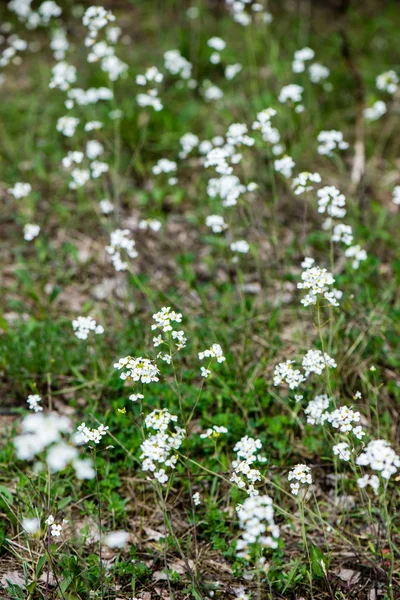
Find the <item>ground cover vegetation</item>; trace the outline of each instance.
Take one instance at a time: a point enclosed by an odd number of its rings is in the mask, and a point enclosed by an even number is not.
[[[268,599],[400,599],[399,442],[400,188],[398,119],[400,106],[398,37],[400,13],[397,2],[255,2],[251,0],[142,0],[102,2],[11,0],[0,7],[0,251],[2,268],[0,318],[0,585],[2,598],[35,600]]]

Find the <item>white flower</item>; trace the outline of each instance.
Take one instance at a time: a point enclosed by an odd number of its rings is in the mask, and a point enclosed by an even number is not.
[[[370,476],[367,474],[362,477],[358,479],[357,480],[357,484],[360,489],[366,488],[368,484],[369,485],[371,486],[375,494],[377,494],[379,489],[380,483],[379,477],[375,475]]]
[[[180,158],[186,158],[191,151],[199,145],[199,140],[198,136],[189,132],[185,134],[180,138],[180,143],[182,147],[182,151],[178,154]]]
[[[275,160],[274,163],[274,169],[278,172],[282,174],[287,179],[291,177],[293,168],[295,167],[295,163],[291,157],[286,155],[280,159]]]
[[[307,290],[308,292],[301,302],[304,306],[316,304],[318,296],[323,296],[331,306],[338,306],[338,297],[340,297],[340,292],[329,288],[335,282],[333,275],[326,270],[317,266],[313,266],[304,270],[301,276],[302,282],[297,283],[297,288]]]
[[[386,103],[380,100],[378,100],[371,106],[364,109],[364,118],[369,121],[373,121],[377,120],[386,113],[387,110]]]
[[[29,395],[27,399],[27,403],[29,407],[29,409],[34,411],[35,413],[43,411],[43,407],[38,404],[42,401],[40,395],[34,394],[36,395]]]
[[[339,429],[339,431],[343,433],[347,433],[353,431],[353,423],[358,423],[360,420],[360,413],[357,411],[353,411],[352,407],[343,406],[335,410],[327,415],[327,420],[334,428]]]
[[[216,101],[221,99],[224,95],[223,91],[217,86],[216,85],[206,84],[204,90],[204,97],[206,101]]]
[[[400,185],[396,186],[395,187],[393,191],[392,200],[392,202],[396,205],[400,205]]]
[[[72,321],[72,325],[75,335],[79,339],[86,340],[88,337],[91,331],[98,335],[104,334],[104,329],[102,325],[98,325],[96,321],[91,317],[86,317],[80,316]]]
[[[299,50],[295,51],[294,55],[294,59],[296,60],[303,61],[311,60],[314,58],[315,54],[314,50],[308,47],[306,47]]]
[[[227,228],[227,224],[225,222],[223,217],[218,215],[210,215],[206,217],[206,226],[211,228],[214,234],[215,233],[220,233],[226,229]]]
[[[334,226],[332,236],[332,241],[337,242],[342,242],[346,245],[351,245],[353,241],[353,235],[351,226],[340,223]]]
[[[292,481],[294,478],[295,482],[290,484],[291,490],[294,495],[298,495],[300,484],[304,484],[311,485],[312,483],[311,468],[303,464],[298,464],[288,473],[288,480]]]
[[[377,76],[376,81],[376,88],[382,91],[385,91],[390,94],[394,94],[398,88],[399,78],[395,71],[390,70]]]
[[[351,454],[350,446],[345,442],[341,442],[333,446],[333,451],[334,455],[338,456],[341,460],[346,461],[346,462],[350,460]]]
[[[321,131],[318,135],[317,140],[319,143],[318,149],[318,153],[322,155],[332,155],[334,150],[338,149],[343,150],[348,148],[348,143],[343,140],[343,135],[341,132],[334,130],[327,131]]]
[[[122,260],[122,256],[121,253],[126,253],[129,258],[135,258],[139,255],[135,247],[135,241],[129,238],[130,232],[126,229],[124,230],[118,229],[110,233],[110,245],[106,247],[106,252],[110,255],[114,267],[116,271],[124,271],[128,269],[128,263]]]
[[[71,86],[75,82],[77,78],[76,73],[76,67],[64,61],[61,61],[55,65],[52,69],[52,76],[49,85],[50,88],[56,88],[64,91],[68,90]]]
[[[228,65],[225,69],[225,76],[227,80],[232,80],[243,68],[241,64],[239,63],[235,63],[237,64]]]
[[[307,423],[314,425],[322,425],[327,419],[329,414],[326,410],[329,408],[330,400],[326,394],[321,395],[317,395],[314,400],[310,401],[308,405],[305,409],[305,413],[307,416]]]
[[[243,240],[238,240],[238,241],[231,243],[230,246],[231,251],[234,252],[244,254],[248,253],[250,249],[250,246],[247,241]]]
[[[36,237],[39,235],[40,230],[40,226],[36,224],[26,224],[24,227],[24,239],[27,241],[31,241]]]
[[[226,136],[227,141],[229,145],[235,146],[243,144],[243,145],[250,146],[254,145],[254,139],[247,135],[248,129],[246,124],[238,123],[234,123],[229,126]]]
[[[310,78],[311,83],[318,83],[323,80],[329,77],[330,72],[328,68],[318,63],[314,63],[309,66],[308,70]]]
[[[121,549],[125,547],[128,542],[129,538],[129,533],[125,531],[121,530],[119,531],[111,532],[105,536],[104,541],[105,545],[111,548],[116,548]]]
[[[302,268],[305,269],[311,268],[315,263],[315,259],[314,259],[311,257],[305,257],[301,265]]]
[[[200,493],[198,492],[197,492],[193,494],[192,499],[195,506],[200,505],[201,503]]]
[[[303,87],[296,84],[290,84],[283,87],[280,92],[278,98],[279,102],[284,103],[291,102],[295,104],[301,102],[302,100]]]
[[[203,439],[205,439],[211,437],[215,438],[219,437],[221,433],[228,433],[228,429],[226,427],[222,426],[213,426],[212,428],[208,428],[205,433],[199,435]]]
[[[34,534],[38,532],[40,528],[40,520],[37,518],[28,518],[24,517],[22,521],[22,527],[25,532],[29,534]]]
[[[104,152],[104,148],[102,144],[96,140],[91,140],[87,142],[86,147],[86,155],[89,160],[93,160],[97,158]]]
[[[275,366],[274,373],[274,386],[278,386],[283,382],[287,384],[290,389],[295,389],[301,385],[305,380],[305,378],[301,371],[292,367],[294,361],[287,360],[286,362],[282,362]]]
[[[108,214],[114,211],[114,206],[108,199],[104,199],[99,202],[99,207],[102,213],[104,214]]]
[[[308,377],[311,372],[321,375],[324,369],[325,368],[336,368],[336,363],[327,353],[323,353],[318,350],[309,350],[304,357],[302,361],[302,365],[305,371],[305,377]]]
[[[366,447],[356,460],[356,464],[362,466],[370,466],[371,470],[379,471],[381,475],[384,479],[388,479],[397,472],[397,468],[400,467],[400,458],[391,447],[389,443],[385,440],[379,439],[381,440],[372,440]]]
[[[346,204],[346,199],[344,195],[334,186],[326,186],[317,191],[318,201],[318,212],[323,213],[327,212],[331,217],[338,218],[343,218],[346,214],[346,209],[344,208]]]
[[[104,437],[109,429],[109,427],[102,424],[96,429],[91,429],[86,426],[84,422],[76,429],[80,434],[78,437],[79,441],[82,439],[86,443],[93,442],[97,444],[101,441],[102,437]]]
[[[121,379],[129,381],[139,382],[146,384],[159,381],[158,374],[159,376],[159,370],[154,361],[140,357],[135,358],[129,356],[120,359],[113,367],[122,371],[120,377]]]
[[[249,547],[253,544],[257,544],[262,547],[274,549],[278,547],[277,539],[279,536],[279,528],[274,521],[274,513],[272,505],[272,499],[266,495],[247,498],[241,506],[237,507],[240,527],[243,531],[241,538],[237,541],[237,555],[242,558],[249,559]]]
[[[168,159],[162,158],[157,163],[157,164],[152,167],[152,172],[157,175],[158,175],[162,173],[170,173],[176,171],[177,167],[177,163]]]
[[[79,123],[79,119],[74,117],[65,116],[58,119],[56,127],[58,131],[67,137],[71,137],[74,135],[76,128]]]
[[[144,395],[139,393],[137,394],[131,394],[129,397],[130,400],[134,402],[136,402],[136,401],[144,398]]]
[[[208,377],[211,373],[211,371],[210,370],[205,368],[206,367],[200,367],[200,373],[203,378],[208,378]]]
[[[353,269],[358,269],[361,261],[365,261],[367,259],[367,255],[366,250],[362,249],[360,245],[356,245],[350,247],[345,250],[345,256],[349,258],[353,258],[352,265]]]
[[[320,174],[316,172],[314,173],[305,172],[301,172],[297,177],[293,179],[292,185],[293,191],[295,195],[299,195],[306,192],[310,191],[315,187],[311,183],[321,183],[321,178]]]
[[[187,80],[191,78],[192,68],[192,64],[183,57],[178,50],[170,50],[164,53],[164,65],[167,71],[174,75],[179,75],[182,79]]]
[[[207,45],[211,48],[217,51],[221,51],[225,49],[226,45],[226,42],[222,39],[218,37],[212,37],[207,41]]]
[[[7,191],[17,199],[20,199],[29,195],[32,190],[31,185],[28,183],[18,182],[14,184],[13,188],[9,188]]]
[[[218,363],[223,363],[226,359],[223,353],[221,346],[218,344],[213,344],[210,348],[202,352],[199,352],[198,355],[199,359],[202,360],[205,358],[216,358]]]

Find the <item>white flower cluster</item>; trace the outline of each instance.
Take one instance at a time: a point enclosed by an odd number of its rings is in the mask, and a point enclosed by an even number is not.
[[[274,154],[281,154],[282,150],[282,146],[280,144],[280,134],[277,128],[273,127],[271,121],[272,117],[276,116],[276,110],[272,108],[267,108],[257,114],[256,120],[252,123],[252,129],[260,131],[262,136],[263,140],[272,146],[272,150]]]
[[[212,428],[208,428],[205,433],[201,434],[200,433],[200,438],[204,439],[212,437],[213,438],[218,438],[221,434],[225,434],[228,433],[228,429],[226,427],[222,426],[215,426],[215,424]]]
[[[249,187],[244,186],[236,175],[224,175],[219,178],[210,178],[208,182],[207,193],[210,198],[214,198],[217,196],[221,197],[223,207],[230,207],[236,205],[239,198]]]
[[[15,33],[6,38],[6,42],[7,46],[0,54],[0,67],[5,67],[11,62],[15,65],[21,64],[22,58],[16,54],[17,52],[21,52],[25,51],[29,47],[26,41],[21,39]],[[3,36],[1,36],[0,41],[2,41]]]
[[[311,82],[317,84],[324,80],[328,78],[330,74],[330,70],[325,66],[319,63],[314,63],[309,66],[308,70],[310,79]]]
[[[104,333],[104,326],[100,325],[91,317],[86,317],[80,316],[72,321],[72,327],[74,331],[75,335],[78,339],[85,340],[89,337],[91,331],[95,333],[95,334],[100,335]]]
[[[400,184],[393,189],[392,198],[392,202],[396,205],[400,205]]]
[[[126,253],[128,257],[133,259],[138,256],[135,246],[135,241],[129,238],[130,232],[126,229],[124,230],[118,229],[110,233],[110,245],[106,247],[106,252],[110,255],[114,267],[116,271],[123,271],[127,270],[129,265],[126,261],[122,260],[121,253],[122,252]]]
[[[360,425],[354,427],[354,423],[359,423],[361,416],[359,412],[352,409],[352,407],[343,406],[326,415],[326,419],[333,427],[343,433],[347,433],[352,432],[356,438],[361,440],[365,433]]]
[[[24,23],[28,29],[35,29],[39,26],[47,26],[52,18],[56,18],[62,15],[62,8],[53,0],[46,0],[40,4],[37,10],[33,10],[31,7],[32,0],[12,0],[8,3],[7,8],[16,14],[19,20]]]
[[[197,147],[199,143],[199,137],[191,132],[185,134],[180,138],[180,142],[182,149],[179,154],[179,158],[183,159],[187,157],[191,153],[193,149]]]
[[[349,444],[345,442],[340,442],[332,447],[333,453],[337,456],[342,460],[346,462],[350,461],[351,455],[351,450]]]
[[[218,37],[212,37],[207,41],[207,45],[214,50],[210,57],[210,62],[213,64],[219,64],[221,61],[221,57],[220,53],[226,48],[226,42],[222,39]]]
[[[295,51],[293,60],[292,65],[292,69],[294,73],[301,73],[305,71],[305,62],[313,59],[315,55],[315,51],[308,47],[306,47],[299,50]]]
[[[54,537],[60,537],[62,532],[63,526],[64,525],[68,523],[68,521],[64,519],[63,519],[61,524],[57,524],[55,521],[55,518],[51,513],[48,518],[47,518],[45,522],[50,528],[51,535]]]
[[[52,472],[58,472],[63,470],[69,465],[73,466],[77,479],[92,479],[95,475],[91,459],[80,459],[78,451],[74,444],[79,442],[73,438],[66,440],[62,436],[70,436],[72,429],[71,421],[67,417],[52,413],[35,412],[26,416],[23,420],[21,426],[21,434],[14,437],[14,444],[18,459],[31,461],[38,455],[46,451],[45,461]]]
[[[107,26],[111,22],[115,20],[115,17],[112,13],[101,6],[90,6],[85,12],[83,16],[82,23],[88,30],[88,36],[85,41],[85,46],[90,46],[94,44],[99,32]]]
[[[43,411],[43,407],[40,404],[41,400],[41,396],[37,394],[31,395],[33,394],[29,395],[27,399],[27,403],[29,407],[29,409],[34,411],[35,413]]]
[[[362,466],[368,466],[373,470],[380,472],[382,477],[387,480],[397,472],[398,467],[400,467],[400,456],[394,451],[386,440],[379,439],[370,441],[362,453],[356,458],[356,464]]]
[[[261,547],[275,549],[278,545],[277,540],[279,537],[279,528],[274,521],[274,514],[271,497],[267,495],[247,498],[242,505],[237,508],[240,526],[243,532],[237,543],[237,555],[242,558],[250,559],[249,550],[251,545],[256,544]]]
[[[348,246],[352,244],[353,240],[353,234],[351,226],[340,223],[333,227],[332,236],[332,241],[337,242],[341,242]]]
[[[261,480],[261,474],[259,470],[252,467],[253,463],[257,461],[266,462],[266,458],[257,455],[258,451],[262,448],[262,444],[260,440],[245,436],[234,446],[234,452],[236,452],[236,459],[231,463],[234,470],[230,480],[234,483],[241,489],[245,489],[249,496],[256,496],[260,493],[254,487],[255,482]]]
[[[120,359],[113,367],[121,371],[120,378],[127,381],[142,382],[140,383],[147,384],[159,381],[158,374],[159,376],[159,370],[154,361],[141,357],[135,358],[129,356]]]
[[[15,199],[19,199],[23,198],[27,196],[31,193],[32,189],[31,185],[28,183],[20,182],[16,182],[13,187],[7,190]]]
[[[399,82],[399,78],[396,72],[392,70],[383,73],[377,76],[376,81],[376,86],[378,90],[386,92],[390,94],[394,94],[397,90]]]
[[[304,369],[305,373],[305,377],[308,377],[310,373],[315,373],[321,375],[325,368],[336,368],[337,365],[334,359],[331,358],[327,353],[323,353],[319,350],[309,350],[304,357],[302,361],[302,365]]]
[[[359,266],[361,261],[363,261],[367,259],[367,254],[365,250],[359,245],[357,244],[346,249],[344,254],[347,258],[351,258],[353,259],[352,264],[353,269],[358,269]]]
[[[380,486],[380,481],[378,476],[374,475],[368,476],[370,475],[366,474],[360,478],[357,479],[357,484],[360,489],[364,489],[369,485],[373,490],[375,494],[377,494]]]
[[[173,172],[176,171],[177,167],[177,163],[168,159],[164,158],[158,160],[157,164],[152,167],[152,172],[157,175],[164,173],[168,174]]]
[[[340,306],[338,301],[343,293],[330,287],[333,285],[334,281],[333,275],[324,268],[322,269],[316,265],[309,268],[306,268],[301,275],[302,282],[297,283],[297,288],[307,290],[307,294],[300,302],[305,306],[307,306],[316,304],[318,297],[324,297],[331,306]]]
[[[373,121],[377,120],[384,115],[387,111],[386,103],[380,100],[378,100],[371,106],[364,109],[364,118],[369,121]]]
[[[327,131],[322,131],[318,134],[317,139],[319,143],[317,150],[319,154],[324,155],[331,156],[336,149],[340,150],[344,150],[348,148],[349,144],[344,141],[342,132],[334,130],[329,130]]]
[[[319,173],[301,172],[298,176],[294,178],[292,184],[293,192],[296,196],[315,189],[312,183],[321,183],[321,177]]]
[[[280,91],[278,98],[279,102],[294,105],[294,109],[296,113],[300,113],[304,111],[304,107],[302,104],[302,94],[304,90],[302,86],[295,84],[290,84],[283,87]]]
[[[284,382],[288,385],[290,389],[295,389],[301,385],[305,381],[305,377],[299,369],[294,369],[293,367],[294,361],[288,360],[286,362],[280,363],[275,366],[274,373],[274,385],[277,386]]]
[[[96,429],[92,429],[88,428],[84,422],[77,428],[78,433],[77,438],[79,444],[82,440],[85,443],[95,442],[93,443],[98,444],[101,440],[107,433],[109,427],[102,424]]]
[[[223,217],[219,215],[210,215],[206,217],[206,226],[212,229],[213,233],[220,233],[224,231],[228,226],[225,221]]]
[[[164,64],[165,68],[170,74],[178,76],[185,80],[189,80],[191,78],[192,70],[192,64],[183,57],[179,51],[179,50],[174,49],[168,51],[164,53]]]
[[[37,237],[39,235],[40,231],[40,226],[36,224],[33,224],[29,223],[24,226],[24,231],[23,229],[24,235],[24,239],[27,241],[31,241]]]
[[[318,201],[318,212],[323,213],[327,212],[331,217],[338,218],[343,218],[346,214],[345,206],[346,204],[346,199],[344,195],[334,186],[326,186],[317,191]]]
[[[76,67],[64,61],[56,63],[52,69],[52,76],[49,85],[49,87],[53,89],[55,88],[60,90],[65,91],[69,90],[72,84],[76,82],[77,77],[76,72]]]
[[[297,464],[288,474],[288,481],[296,480],[290,484],[291,492],[297,496],[299,492],[301,484],[306,485],[311,485],[312,483],[311,468],[303,464]]]
[[[57,119],[56,129],[63,135],[67,137],[72,137],[75,133],[76,128],[80,121],[78,118],[70,116],[64,116]]]
[[[174,427],[174,431],[168,431],[170,423],[177,421],[177,417],[169,413],[167,409],[156,410],[147,416],[145,420],[145,426],[158,432],[145,439],[141,445],[141,452],[142,466],[143,470],[152,472],[156,480],[163,485],[168,481],[168,476],[164,468],[158,468],[162,465],[174,469],[177,462],[177,455],[173,452],[179,449],[185,436],[185,430],[177,426]]]
[[[265,10],[262,4],[258,2],[252,2],[248,0],[225,0],[228,7],[232,15],[234,21],[243,26],[247,26],[251,24],[253,20],[262,24],[270,24],[272,21],[272,16],[269,12]]]
[[[327,410],[329,408],[330,400],[326,394],[318,395],[312,400],[308,404],[304,411],[307,416],[307,423],[314,425],[322,425],[326,421],[329,414]]]
[[[154,337],[153,340],[154,347],[157,347],[162,344],[168,344],[172,341],[175,343],[177,351],[183,350],[187,343],[187,339],[183,330],[174,330],[171,323],[182,323],[182,314],[174,311],[169,307],[163,307],[159,312],[154,314],[153,318],[155,322],[151,327],[152,330],[161,329],[163,333],[167,333],[171,332],[171,336],[167,343],[161,335]],[[170,346],[170,353],[163,355],[160,353],[156,356],[169,364],[171,363],[173,354]]]
[[[81,88],[72,88],[67,91],[67,98],[65,105],[67,109],[72,109],[76,103],[79,106],[86,106],[98,103],[100,101],[106,101],[114,99],[112,90],[106,87],[100,87],[98,88],[89,88],[85,90]],[[98,121],[87,122],[85,126],[85,131],[90,131],[94,129],[99,129],[102,127],[102,123]]]
[[[295,167],[295,163],[291,157],[286,155],[281,158],[274,161],[274,170],[280,173],[288,180],[292,175],[293,168]]]
[[[220,363],[224,362],[226,359],[223,353],[223,351],[220,345],[215,343],[208,349],[202,352],[197,353],[200,361],[206,358],[210,359],[208,366],[210,366],[212,359],[216,358],[217,362]],[[207,378],[211,372],[208,368],[201,367],[201,377]]]

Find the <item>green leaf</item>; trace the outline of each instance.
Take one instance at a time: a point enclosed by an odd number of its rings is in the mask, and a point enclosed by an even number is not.
[[[0,486],[0,497],[1,497],[6,500],[6,501],[8,505],[12,505],[13,503],[13,496],[11,492],[5,486],[1,485]]]
[[[311,551],[310,556],[311,554],[311,563],[312,569],[314,573],[317,577],[324,577],[329,567],[328,561],[325,557],[323,553],[316,545],[312,544]]]
[[[43,555],[39,560],[36,567],[36,577],[38,580],[41,574],[47,559],[47,555]]]

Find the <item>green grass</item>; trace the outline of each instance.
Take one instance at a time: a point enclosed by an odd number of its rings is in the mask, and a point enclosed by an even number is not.
[[[306,424],[305,404],[330,387],[338,405],[353,405],[361,412],[367,440],[385,439],[398,449],[400,272],[398,209],[391,201],[393,187],[399,183],[398,95],[391,98],[375,89],[375,76],[390,69],[400,71],[395,42],[400,23],[397,3],[354,3],[344,15],[328,5],[300,4],[298,10],[271,5],[273,24],[241,28],[218,3],[199,2],[200,18],[188,20],[181,2],[121,2],[113,10],[125,36],[116,52],[129,66],[129,77],[114,84],[115,102],[73,109],[83,122],[96,119],[105,122],[102,131],[65,138],[56,131],[56,120],[65,114],[65,93],[47,88],[54,60],[48,48],[49,30],[28,31],[2,6],[1,21],[10,20],[21,38],[40,43],[40,50],[24,53],[22,65],[6,67],[0,102],[0,255],[3,267],[0,313],[0,427],[1,578],[5,598],[53,599],[210,598],[234,598],[242,587],[253,598],[292,598],[371,599],[377,589],[386,600],[400,597],[398,474],[378,496],[358,490],[354,468],[332,456],[333,430]],[[252,124],[258,111],[270,106],[279,112],[273,121],[296,164],[294,172],[319,171],[324,185],[336,185],[347,197],[346,223],[352,225],[355,242],[366,248],[369,257],[355,272],[337,244],[333,253],[336,285],[344,293],[340,308],[322,311],[322,341],[337,365],[328,378],[313,376],[304,387],[302,403],[295,403],[293,391],[272,385],[274,365],[290,358],[298,363],[309,348],[322,349],[315,311],[300,304],[302,292],[296,289],[304,256],[313,256],[318,264],[331,270],[329,232],[322,230],[315,195],[293,196],[289,181],[273,171],[269,147],[256,132],[254,147],[243,149],[243,161],[233,169],[245,185],[254,180],[260,187],[231,208],[221,209],[221,201],[207,196],[207,181],[215,172],[203,168],[195,152],[178,164],[178,186],[168,186],[166,176],[153,176],[151,168],[161,157],[177,160],[180,138],[190,130],[203,140],[224,134],[232,122]],[[13,440],[27,411],[26,397],[38,392],[45,406],[70,417],[75,427],[83,421],[91,428],[105,422],[111,432],[94,451],[86,447],[82,452],[95,460],[99,480],[78,481],[71,467],[52,475],[16,458]],[[236,507],[247,495],[229,482],[235,445],[245,434],[260,439],[268,461],[261,469],[260,493],[273,497],[276,522],[282,527],[277,550],[265,550],[266,570],[255,568],[257,549],[249,562],[236,557],[236,543],[240,533]],[[179,311],[188,343],[173,368],[160,361],[160,382],[147,386],[142,408],[127,399],[131,392],[112,365],[123,355],[154,357],[152,315],[165,305]],[[156,408],[167,408],[190,433],[180,449],[177,467],[162,500],[141,466],[142,418]],[[135,76],[154,64],[162,70],[164,51],[177,47],[193,65],[193,76],[200,82],[208,78],[225,91],[220,104],[206,103],[198,89],[179,88],[169,75],[159,90],[165,108],[160,113],[137,107]],[[351,183],[355,136],[355,80],[342,54],[342,30],[347,36],[356,68],[362,77],[367,105],[380,98],[388,102],[388,113],[379,121],[365,124],[365,180],[359,188]],[[68,150],[82,149],[88,138],[101,140],[111,172],[74,193],[68,186],[68,174],[59,163]],[[72,46],[65,60],[77,66],[79,88],[107,86],[107,76],[84,59],[83,30],[70,2],[63,3],[64,20]],[[139,255],[127,272],[116,275],[104,250],[116,227],[131,229]],[[329,67],[332,92],[310,83],[306,74],[293,75],[291,65],[294,51],[307,45],[315,50],[317,61]],[[40,516],[43,531],[49,508],[59,519],[69,519],[61,541],[28,536],[21,528],[22,517]],[[304,520],[286,477],[297,462],[312,466],[314,488],[304,505]],[[231,82],[225,80],[222,65],[210,65],[207,39],[220,35],[227,43],[223,61],[243,64],[243,71]],[[342,130],[350,149],[329,159],[316,153],[318,131],[330,129]],[[199,374],[198,352],[219,342],[227,358],[204,383]],[[105,334],[87,342],[76,339],[70,322],[79,315],[91,315],[105,327]],[[276,100],[282,86],[294,82],[304,86],[305,113],[299,114]],[[121,529],[130,532],[129,544],[121,551],[104,547],[99,561],[99,505],[102,535]],[[230,227],[226,234],[213,235],[204,223],[209,214],[223,214]],[[135,230],[133,218],[157,218],[164,224],[159,235]],[[251,252],[232,263],[229,242],[242,238],[250,242]],[[30,182],[33,194],[17,201],[6,190],[17,181]],[[27,222],[39,222],[42,232],[34,242],[25,242],[22,229]],[[215,439],[202,440],[198,435],[213,425],[226,426],[229,432]],[[118,207],[112,216],[103,217],[96,206],[107,197]],[[202,503],[193,511],[191,491],[200,491]],[[110,120],[109,111],[116,108],[123,110],[122,120]],[[347,581],[343,569],[352,569],[356,576]],[[352,399],[357,389],[362,392],[362,400]],[[13,571],[20,579],[6,583]]]

